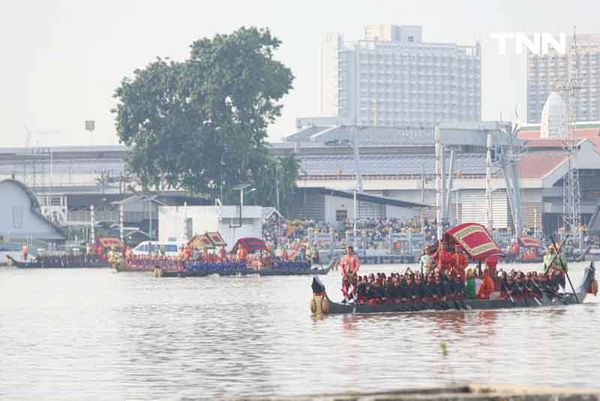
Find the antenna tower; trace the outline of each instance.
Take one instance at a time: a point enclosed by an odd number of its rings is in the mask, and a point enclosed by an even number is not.
[[[576,128],[577,112],[577,91],[579,88],[579,69],[576,37],[574,29],[573,36],[573,44],[567,48],[566,62],[567,74],[567,82],[557,85],[557,89],[562,92],[565,99],[566,107],[566,124],[564,135],[563,148],[568,158],[567,162],[568,170],[563,181],[563,226],[565,230],[565,234],[569,234],[574,239],[580,239],[580,233],[578,229],[581,223],[581,197],[579,175],[578,169],[574,165],[574,157],[577,151],[576,141],[574,137],[574,132]]]

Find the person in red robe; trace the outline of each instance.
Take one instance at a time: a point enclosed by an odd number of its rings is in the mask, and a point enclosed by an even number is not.
[[[486,267],[490,269],[493,276],[494,275],[495,277],[496,274],[496,270],[499,259],[495,256],[489,256],[491,257],[486,258],[485,263]]]
[[[248,254],[248,253],[245,247],[241,246],[240,247],[238,251],[239,260],[242,261],[246,261]]]
[[[468,265],[468,260],[467,256],[460,251],[461,250],[460,246],[456,245],[455,251],[451,256],[451,271],[453,275],[458,276],[464,281],[466,276],[465,270]]]
[[[450,271],[452,262],[452,253],[447,250],[447,246],[445,241],[440,241],[438,248],[431,258],[435,261],[434,262],[437,270],[441,272],[446,272]]]
[[[492,269],[489,267],[487,267],[484,272],[483,276],[482,283],[477,293],[477,299],[489,299],[491,294],[495,291],[495,283],[492,277]]]

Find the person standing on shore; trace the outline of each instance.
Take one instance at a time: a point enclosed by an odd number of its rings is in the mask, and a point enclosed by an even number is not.
[[[22,252],[23,260],[26,261],[27,261],[29,252],[29,248],[27,242],[24,242],[23,246],[22,247]]]
[[[344,299],[341,303],[356,302],[357,298],[358,282],[358,274],[360,263],[358,256],[354,254],[353,246],[348,246],[346,255],[343,256],[340,263],[342,271],[342,291]],[[350,295],[350,286],[352,289]]]

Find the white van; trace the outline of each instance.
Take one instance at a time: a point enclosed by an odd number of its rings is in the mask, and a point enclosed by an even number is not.
[[[137,246],[132,250],[133,255],[141,256],[158,255],[164,254],[166,256],[178,256],[180,250],[185,244],[185,242],[170,242],[148,241],[143,241]]]

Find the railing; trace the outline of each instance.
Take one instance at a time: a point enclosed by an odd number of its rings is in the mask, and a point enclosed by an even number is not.
[[[118,224],[119,220],[119,212],[110,210],[111,211],[94,210],[94,218],[97,222],[102,221],[112,222]],[[69,211],[69,222],[75,223],[90,222],[90,210],[81,210],[77,211]],[[137,212],[124,212],[124,221],[130,224],[133,223],[139,223],[149,218],[149,212]],[[153,220],[157,220],[158,216],[155,211],[152,215]]]
[[[320,181],[355,180],[355,175],[339,175],[329,174],[317,175],[313,174],[311,175],[302,175],[297,179],[300,181]],[[418,180],[422,179],[422,174],[410,174],[396,175],[392,174],[378,175],[369,175],[361,174],[363,180],[367,179],[374,180]],[[485,174],[466,174],[464,173],[459,175],[455,173],[454,178],[461,179],[480,179],[485,178]]]
[[[94,218],[96,222],[100,221],[119,222],[119,211],[110,211],[94,210]],[[89,210],[80,210],[78,211],[70,211],[68,215],[68,219],[70,223],[80,223],[84,222],[89,223],[91,219],[91,215]]]

